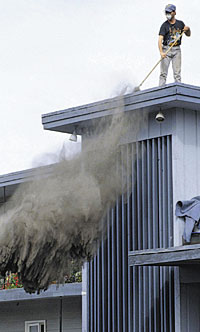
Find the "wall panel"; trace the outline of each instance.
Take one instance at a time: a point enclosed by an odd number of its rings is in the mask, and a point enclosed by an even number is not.
[[[0,332],[25,332],[25,321],[29,321],[46,320],[47,326],[47,332],[57,332],[61,330],[59,329],[60,323],[60,299],[59,298],[55,299],[50,299],[26,301],[20,301],[4,302],[0,303]],[[65,332],[81,332],[81,297],[69,297],[67,298],[63,298],[62,309],[62,331]]]
[[[127,332],[163,332],[174,332],[174,299],[173,295],[174,279],[174,273],[173,268],[161,267],[128,267],[128,251],[163,247],[167,248],[173,244],[173,223],[172,174],[172,160],[171,135],[127,144],[121,147],[121,158],[123,166],[121,170],[122,182],[127,188],[124,194],[116,199],[116,206],[107,213],[107,238],[101,242],[100,248],[95,258],[89,264],[89,272],[90,278],[88,298],[89,304],[89,331]],[[98,273],[94,266],[101,256],[101,269],[106,265],[107,273]],[[97,293],[101,283],[101,296]],[[96,321],[97,327],[95,327],[94,318],[100,316]],[[105,300],[107,294],[107,303]]]

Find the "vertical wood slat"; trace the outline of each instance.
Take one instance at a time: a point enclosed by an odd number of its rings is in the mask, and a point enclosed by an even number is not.
[[[105,332],[108,330],[108,320],[110,304],[110,300],[108,291],[109,287],[108,283],[107,285],[107,280],[109,283],[110,277],[109,279],[110,273],[110,269],[111,269],[109,260],[110,254],[109,256],[110,245],[109,240],[110,242],[110,226],[109,211],[107,211],[107,238],[108,239],[104,240],[104,235],[102,235],[102,242],[101,246],[102,252],[101,260],[102,264],[102,331]]]
[[[141,166],[141,175],[142,181],[141,179],[142,187],[142,229],[143,241],[142,248],[147,250],[148,246],[148,233],[147,212],[147,197],[148,199],[147,192],[147,156],[146,141],[142,141],[141,144],[141,157],[142,161]],[[144,332],[148,331],[149,327],[148,316],[149,316],[148,307],[149,296],[148,277],[148,267],[144,267],[143,270],[143,297],[144,323],[143,321],[144,328]]]
[[[162,210],[163,205],[162,194],[162,162],[161,143],[161,138],[158,138],[158,200],[159,204],[158,208],[159,214],[159,248],[162,248],[163,246],[163,229]],[[163,304],[164,300],[163,291],[163,268],[161,267],[159,268],[160,274],[160,281],[159,285],[160,289],[160,332],[163,332],[164,322],[163,313]]]
[[[138,250],[142,249],[143,242],[142,231],[142,203],[142,199],[141,194],[142,196],[141,183],[141,144],[140,142],[136,142],[136,156],[137,160],[136,169],[136,176],[137,196],[137,212],[138,236]],[[144,315],[143,300],[143,269],[142,267],[138,267],[138,279],[139,299],[139,331],[143,331],[143,323],[144,323],[143,319]]]
[[[86,327],[86,331],[90,332],[91,331],[90,326],[90,313],[89,315],[91,308],[90,291],[90,268],[91,260],[84,264],[86,264],[86,279],[87,277],[86,286],[86,293],[87,295],[84,302],[82,298],[82,325],[83,327],[83,323]],[[86,305],[86,313],[84,317],[84,310],[83,305]],[[83,320],[85,319],[86,320],[86,324],[84,324]]]
[[[105,252],[105,243],[104,239],[102,239],[101,244],[101,251],[102,251],[101,255],[102,273],[102,309],[102,332],[105,332],[107,329],[106,304],[106,284],[105,280],[106,270],[106,264],[108,260],[106,259]],[[109,275],[109,268],[108,270],[108,277]],[[107,238],[109,235],[110,234],[107,234]],[[108,221],[108,226],[109,224],[109,219]],[[108,307],[109,309],[109,306]]]
[[[131,161],[132,175],[132,181],[131,185],[132,195],[132,250],[137,250],[138,248],[138,235],[137,237],[138,232],[137,211],[137,187],[136,183],[137,181],[136,162],[135,157],[137,153],[136,144],[132,144],[131,147],[131,155],[132,163]],[[138,267],[133,267],[133,317],[132,315],[133,323],[133,332],[138,332],[139,330],[139,310],[138,283]]]
[[[119,198],[117,198],[116,207],[116,240],[117,246],[116,245],[117,258],[117,283],[117,314],[117,332],[123,331],[122,330],[122,320],[121,309],[122,305],[121,296],[122,291],[121,284],[122,271],[121,269],[122,265],[121,254],[121,223],[120,206],[120,202]]]
[[[115,219],[116,221],[115,214],[115,209],[113,208],[112,207],[111,212],[112,230],[111,228],[112,236],[112,318],[111,322],[112,330],[109,331],[117,331],[117,312],[116,308],[117,298],[117,283],[116,276],[117,270],[116,265],[117,267],[116,260],[116,226]]]
[[[104,311],[106,308],[108,320],[107,325],[105,321],[104,325],[105,327],[105,332],[106,332],[106,327],[108,330],[111,329],[111,302],[112,304],[111,295],[111,280],[112,276],[111,275],[111,268],[112,264],[111,259],[111,237],[110,233],[111,231],[110,219],[110,215],[108,211],[107,214],[107,276],[106,280],[107,288],[107,307],[105,302],[104,306],[105,305]]]
[[[168,212],[168,247],[174,246],[173,245],[173,228],[172,201],[173,203],[172,194],[173,194],[172,187],[172,170],[171,166],[172,162],[171,139],[171,136],[167,136],[167,186],[168,204],[167,208]],[[168,317],[169,321],[169,332],[175,331],[174,330],[173,325],[174,317],[173,312],[174,314],[173,301],[173,270],[170,266],[169,269],[169,285],[168,289],[169,297],[169,313]]]
[[[101,253],[99,245],[98,244],[97,257],[97,314],[96,312],[97,318],[97,332],[101,332],[102,317],[101,316],[102,309],[101,304],[101,299],[102,295],[101,288],[101,267],[100,263],[101,259]]]
[[[96,332],[97,332],[97,258],[95,255],[94,260],[94,293],[93,291],[94,299],[94,321],[93,319],[94,324],[93,331]]]
[[[123,321],[122,324],[123,328],[123,332],[127,332],[128,325],[127,312],[127,286],[128,288],[127,281],[128,264],[127,247],[127,230],[126,201],[127,201],[125,197],[126,193],[123,192],[122,195],[121,213],[122,223],[122,306],[123,304],[122,311],[122,317]],[[121,152],[122,164],[122,185],[123,189],[126,185],[127,173],[127,154],[126,148],[128,147],[123,147]]]
[[[149,139],[147,142],[147,195],[148,199],[147,208],[147,213],[148,233],[148,249],[152,248],[153,246],[153,224],[152,219],[153,221],[152,200],[152,143]],[[149,327],[148,331],[150,332],[153,331],[153,314],[152,316],[153,298],[152,286],[153,280],[153,268],[149,266],[148,270],[149,276],[148,274],[148,279],[149,299],[148,305],[149,309]]]
[[[127,233],[128,247],[128,251],[132,250],[132,231],[131,204],[131,190],[133,178],[130,176],[131,172],[131,165],[132,167],[131,160],[131,155],[132,151],[131,148],[131,144],[127,145],[127,196]],[[132,332],[133,330],[133,300],[132,302],[133,294],[133,268],[129,266],[128,267],[128,304],[127,302],[128,308],[128,332]]]
[[[153,138],[152,143],[152,187],[153,191],[152,195],[153,215],[153,248],[157,248],[158,246],[158,180],[157,175],[158,171],[157,162],[157,151],[158,149],[157,144],[157,140]],[[157,267],[153,267],[153,305],[154,309],[153,311],[154,327],[154,331],[158,331],[159,329],[159,312],[158,307],[157,298],[159,298],[159,283],[158,285],[159,277],[159,268]]]
[[[136,146],[137,145],[133,144],[131,146],[131,171],[132,177],[131,181],[132,200],[131,204],[132,212],[132,250],[138,250],[138,237],[136,236],[138,233],[137,214],[137,208],[136,210],[137,202],[137,195],[136,176],[136,164],[135,157],[137,152],[136,150]]]
[[[89,290],[90,290],[89,295],[89,304],[90,302],[89,308],[90,308],[88,313],[89,317],[89,321],[90,331],[91,332],[95,329],[93,329],[94,320],[93,316],[94,312],[94,296],[93,292],[94,288],[94,273],[93,268],[94,262],[92,259],[89,264],[89,273],[90,277]]]
[[[162,209],[163,239],[163,247],[167,249],[168,239],[168,227],[166,227],[168,220],[168,213],[167,209],[168,201],[167,203],[168,198],[167,191],[167,166],[166,162],[167,158],[166,141],[166,137],[162,137],[161,140],[161,145],[162,149],[161,153],[162,161]],[[167,313],[168,303],[168,293],[167,289],[168,279],[168,274],[169,268],[164,267],[162,268],[163,272],[163,310],[164,328],[164,332],[168,332],[168,317]]]

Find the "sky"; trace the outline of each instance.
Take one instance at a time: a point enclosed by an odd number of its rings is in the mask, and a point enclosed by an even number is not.
[[[57,161],[61,150],[65,149],[66,156],[75,154],[81,147],[81,137],[77,143],[69,142],[69,135],[43,130],[40,115],[85,104],[115,96],[123,85],[138,86],[160,57],[157,44],[159,28],[165,20],[164,9],[168,2],[161,0],[23,0],[0,0],[0,144],[0,175],[42,165]],[[178,0],[172,3],[178,8],[176,18],[181,20],[191,28],[192,34],[190,38],[184,36],[182,42],[182,82],[193,85],[199,86],[199,53],[200,49],[199,16],[200,5],[199,0]],[[143,85],[141,90],[158,86],[159,66]],[[170,66],[167,84],[173,82],[172,70]]]

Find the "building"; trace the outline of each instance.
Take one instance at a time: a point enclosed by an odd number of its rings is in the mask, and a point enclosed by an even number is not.
[[[121,142],[121,150],[125,167],[131,168],[130,183],[126,192],[116,199],[116,205],[107,212],[107,237],[100,242],[97,254],[94,259],[86,264],[83,271],[82,292],[82,332],[96,332],[141,332],[145,331],[158,332],[180,332],[191,331],[195,332],[200,330],[200,321],[198,313],[200,308],[200,281],[198,264],[200,260],[200,244],[183,246],[182,234],[184,225],[183,221],[175,217],[175,205],[178,200],[190,199],[200,194],[200,135],[198,129],[200,122],[200,88],[184,84],[176,83],[124,96],[123,101],[125,114],[129,114],[130,120],[136,111],[144,112],[148,118],[147,124],[135,135],[130,125]],[[42,122],[45,130],[51,130],[66,133],[76,133],[82,135],[84,149],[84,137],[91,138],[100,118],[106,119],[115,114],[118,99],[114,98],[78,107],[42,115]],[[159,111],[163,113],[165,118],[164,122],[158,122],[154,119]],[[43,317],[47,322],[47,331],[54,331],[48,328],[48,318]],[[59,331],[67,331],[61,327]],[[46,309],[42,306],[41,311]]]

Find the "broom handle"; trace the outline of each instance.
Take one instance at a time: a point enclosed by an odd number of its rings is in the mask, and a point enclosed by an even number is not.
[[[162,60],[163,59],[162,56],[160,60],[159,58],[159,60],[148,74],[140,84],[138,87],[140,88],[142,85],[151,74],[158,65]],[[180,38],[183,36],[184,32],[184,30],[177,38],[169,48],[166,52],[165,54],[169,54],[168,53]]]

